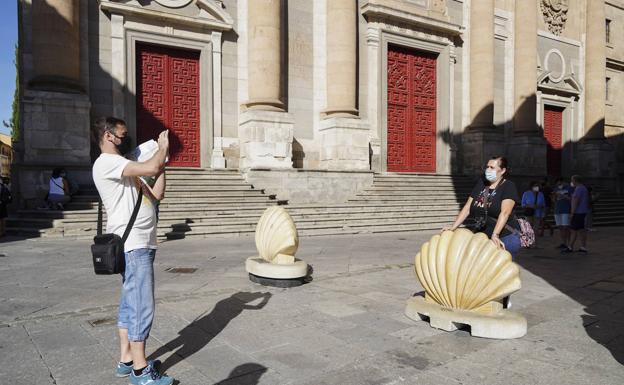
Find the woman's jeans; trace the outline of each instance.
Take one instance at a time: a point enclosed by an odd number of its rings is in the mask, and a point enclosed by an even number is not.
[[[136,249],[125,253],[125,260],[126,264],[125,271],[123,275],[123,284],[118,316],[118,328],[128,330],[128,339],[133,342],[144,341],[148,338],[151,328],[153,320],[155,307],[154,296],[154,273],[153,266],[156,250],[144,248],[145,249]]]
[[[501,240],[505,246],[505,249],[511,254],[512,258],[514,261],[521,247],[520,238],[521,237],[517,234],[510,234],[501,238]]]

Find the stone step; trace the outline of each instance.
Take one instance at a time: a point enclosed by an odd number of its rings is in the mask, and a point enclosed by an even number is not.
[[[354,195],[359,198],[362,197],[370,197],[381,198],[385,197],[400,198],[404,197],[409,198],[418,197],[418,198],[441,197],[454,197],[459,196],[465,199],[468,195],[470,194],[464,191],[460,192],[458,191],[440,190],[418,191],[395,190],[393,191],[390,190],[376,191],[367,190],[362,193]]]
[[[182,185],[168,183],[167,186],[166,192],[175,191],[218,191],[226,193],[232,191],[244,191],[249,190],[262,191],[262,189],[255,189],[252,185],[248,184],[236,184],[232,183],[228,184],[210,184],[196,183],[197,182],[186,185]]]
[[[298,227],[298,232],[300,236],[328,235],[341,234],[375,233],[378,232],[394,232],[424,230],[440,229],[444,225],[448,224],[448,220],[406,223],[399,224],[395,223],[379,224],[371,225],[367,223],[345,226],[337,224],[329,225],[307,225]],[[251,227],[247,228],[239,227],[230,228],[226,226],[220,227],[215,226],[211,228],[194,228],[188,231],[172,231],[166,234],[166,237],[171,239],[191,237],[205,237],[214,236],[254,234],[255,228]]]
[[[365,189],[362,191],[439,191],[443,189],[445,190],[447,189],[451,191],[462,191],[471,192],[473,187],[462,186],[460,187],[451,185],[445,186],[435,186],[420,184],[416,184],[394,185],[389,184],[387,185],[375,185],[371,187]]]
[[[235,198],[247,198],[245,197],[254,198],[263,197],[266,199],[274,199],[276,195],[265,195],[263,190],[234,190],[226,193],[218,191],[175,191],[166,193],[165,198],[162,202],[165,202],[169,200],[179,200],[179,198],[187,198],[192,197],[202,201],[205,198],[213,198],[217,197],[234,199]]]

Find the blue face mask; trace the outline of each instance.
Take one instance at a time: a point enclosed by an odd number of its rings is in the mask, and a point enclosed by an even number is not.
[[[497,179],[497,175],[495,170],[490,169],[486,169],[485,172],[485,178],[490,182],[495,182]]]

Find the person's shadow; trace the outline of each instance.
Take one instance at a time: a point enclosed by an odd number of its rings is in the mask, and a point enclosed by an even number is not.
[[[174,352],[160,365],[159,370],[163,373],[181,361],[191,356],[200,350],[205,346],[227,326],[229,322],[241,314],[243,310],[258,310],[263,308],[268,302],[272,294],[267,292],[263,293],[240,292],[218,302],[210,313],[192,322],[179,332],[179,336],[160,347],[147,358],[153,360],[165,354],[170,350]],[[259,299],[262,300],[257,304],[249,304]]]
[[[234,368],[230,373],[226,379],[220,381],[213,385],[257,385],[262,375],[268,370],[265,366],[255,363],[245,363]]]

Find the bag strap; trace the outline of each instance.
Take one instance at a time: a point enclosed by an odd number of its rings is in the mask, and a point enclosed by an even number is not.
[[[135,221],[138,214],[139,208],[140,208],[143,194],[143,190],[140,186],[138,197],[132,215],[124,232],[122,239],[122,243],[125,243],[133,226]]]
[[[102,235],[103,219],[103,213],[102,206],[103,206],[101,198],[98,198],[98,210],[97,229],[97,234],[98,236]]]
[[[512,233],[519,235],[521,235],[521,231],[511,226],[506,223],[504,226],[505,229]],[[486,217],[486,219],[489,219],[495,222],[496,223],[498,219],[497,217],[496,221],[493,217]],[[514,219],[518,220],[514,213]]]

